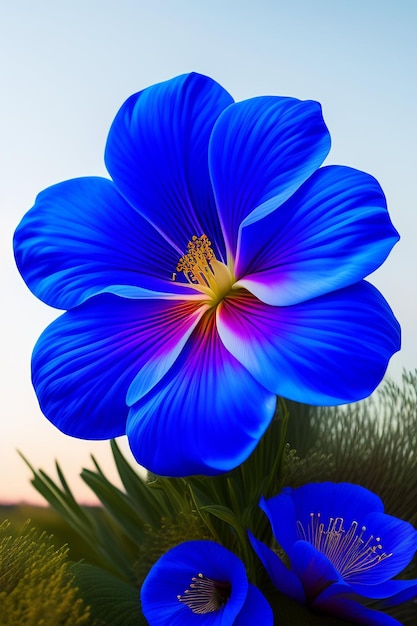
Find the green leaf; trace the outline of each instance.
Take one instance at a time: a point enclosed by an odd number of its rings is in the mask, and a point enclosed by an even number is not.
[[[155,490],[150,488],[148,482],[139,475],[131,466],[127,461],[121,452],[115,440],[111,440],[111,447],[114,459],[120,478],[128,496],[143,521],[151,527],[159,527],[161,518],[167,513],[163,507],[161,493]]]
[[[147,622],[140,611],[140,605],[139,590],[115,577],[108,572],[97,567],[83,563],[73,564],[72,571],[75,577],[75,583],[86,604],[90,606],[92,616],[95,620],[94,624],[98,626],[146,626]]]
[[[145,537],[145,529],[146,525],[144,521],[135,510],[127,496],[111,483],[102,475],[89,470],[85,469],[81,472],[81,477],[92,490],[121,529],[129,538],[135,544],[139,546]]]
[[[124,552],[113,527],[106,520],[95,514],[91,508],[83,508],[75,501],[64,480],[64,488],[62,489],[48,476],[42,470],[38,471],[33,468],[23,455],[19,453],[33,473],[32,485],[78,534],[83,541],[88,545],[90,550],[94,552],[96,561],[99,565],[106,568],[123,579],[128,579],[132,577],[131,560]],[[62,483],[63,475],[57,463],[58,473]]]

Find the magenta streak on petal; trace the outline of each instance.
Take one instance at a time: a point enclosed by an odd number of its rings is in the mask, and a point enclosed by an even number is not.
[[[320,168],[294,195],[278,209],[259,221],[243,228],[235,268],[237,284],[248,289],[258,298],[271,305],[291,305],[342,288],[359,281],[379,267],[400,237],[392,224],[387,211],[385,197],[378,183],[372,176],[351,168],[338,166]]]
[[[214,474],[231,469],[244,461],[253,450],[269,423],[275,408],[275,396],[262,387],[227,350],[222,343],[216,330],[214,313],[209,311],[200,322],[170,371],[151,392],[130,409],[127,427],[127,434],[132,451],[139,463],[153,472],[164,475],[179,476],[202,473]]]
[[[155,384],[171,366],[176,355],[199,318],[201,302],[179,302],[168,300],[138,300],[125,299],[106,294],[98,296],[61,316],[44,331],[35,347],[32,362],[32,372],[33,382],[42,411],[59,429],[70,435],[87,439],[105,439],[124,434],[127,414],[126,395],[133,380],[145,365],[150,368],[155,359],[159,364],[148,374],[147,385]]]
[[[285,307],[274,307],[263,303],[244,290],[224,299],[217,309],[217,325],[220,336],[225,346],[252,374],[265,387],[283,397],[311,404],[325,405],[346,403],[364,398],[373,391],[384,375],[389,358],[400,348],[400,331],[398,323],[388,305],[380,293],[368,283],[363,281],[352,286],[297,305]]]
[[[154,325],[152,330],[156,332],[157,340],[148,358],[136,375],[129,387],[126,398],[127,405],[132,406],[144,396],[160,381],[176,360],[202,316],[210,306],[201,301],[176,302],[169,312],[165,310],[163,318],[159,320],[155,318],[151,321]]]

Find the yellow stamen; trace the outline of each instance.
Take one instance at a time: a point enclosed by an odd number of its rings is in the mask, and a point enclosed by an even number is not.
[[[195,289],[210,296],[214,304],[220,301],[231,289],[234,281],[231,271],[225,264],[217,260],[211,246],[211,242],[205,234],[198,237],[194,235],[187,245],[188,252],[183,256],[179,260],[176,268],[177,272],[183,272],[186,279]],[[175,272],[172,277],[175,279]]]

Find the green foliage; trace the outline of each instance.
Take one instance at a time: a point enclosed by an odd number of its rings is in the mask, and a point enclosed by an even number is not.
[[[84,560],[95,563],[94,550],[80,538],[79,534],[66,522],[64,518],[49,506],[36,506],[25,504],[19,504],[15,505],[0,505],[0,523],[4,520],[9,520],[13,528],[21,528],[25,522],[30,519],[33,526],[44,531],[49,535],[54,535],[54,544],[60,546],[66,544],[68,548],[68,558],[72,561]],[[106,514],[102,507],[90,507],[89,505],[88,509],[93,517],[99,517],[104,518]]]
[[[34,474],[33,484],[55,510],[62,515],[94,553],[94,563],[121,579],[132,584],[138,584],[138,570],[137,563],[145,548],[154,542],[149,539],[154,534],[164,535],[167,528],[176,529],[174,535],[182,541],[189,538],[190,522],[194,525],[193,538],[206,537],[216,540],[236,553],[245,561],[255,577],[258,565],[250,547],[246,532],[248,525],[256,532],[258,525],[266,525],[258,505],[261,493],[273,495],[279,487],[279,478],[284,450],[284,435],[288,416],[281,402],[269,431],[270,435],[263,438],[255,452],[246,463],[230,473],[215,477],[196,476],[185,479],[172,479],[151,475],[145,480],[131,467],[123,456],[115,441],[111,442],[112,452],[125,492],[121,491],[110,482],[94,458],[95,471],[83,470],[81,476],[94,492],[104,506],[107,516],[100,518],[89,509],[78,505],[66,481],[58,464],[56,464],[59,482],[55,482],[41,470],[37,471],[24,459]],[[152,566],[148,557],[147,563]]]
[[[287,447],[286,484],[296,487],[307,482],[328,480],[336,482],[346,481],[362,485],[380,496],[384,503],[386,512],[417,526],[417,371],[403,374],[402,386],[388,380],[374,396],[361,402],[341,407],[300,407],[300,411],[289,409],[292,417],[288,431],[288,438],[297,453]],[[414,626],[417,622],[417,604],[412,601],[392,608],[389,612],[405,626]],[[417,578],[417,556],[400,577],[407,578]],[[303,415],[304,422],[299,419]]]
[[[380,496],[385,505],[386,511],[417,526],[417,373],[403,375],[403,386],[388,381],[376,395],[364,401],[342,407],[303,407],[304,414],[308,414],[304,426],[296,417],[292,419],[288,434],[291,446],[296,448],[299,459],[287,468],[286,478],[288,485],[297,486],[306,482],[328,480],[337,482],[346,481],[363,485]]]
[[[335,625],[343,623],[333,619],[311,614],[307,610],[272,592],[259,561],[250,547],[246,531],[248,527],[258,537],[266,540],[270,534],[269,523],[258,505],[261,495],[272,497],[285,485],[297,486],[312,481],[347,481],[360,484],[380,495],[388,512],[417,525],[417,373],[404,375],[402,387],[388,381],[373,398],[349,406],[320,408],[280,401],[270,427],[249,459],[233,471],[216,477],[197,476],[172,479],[149,475],[145,480],[129,465],[115,442],[111,442],[113,455],[124,489],[120,490],[109,481],[94,458],[95,470],[83,470],[81,475],[102,503],[105,513],[101,517],[77,504],[57,463],[58,483],[42,472],[32,468],[34,486],[74,529],[94,553],[94,562],[100,568],[78,570],[77,582],[98,626],[119,624],[111,617],[110,598],[119,606],[125,625],[144,624],[139,608],[139,587],[153,563],[168,549],[182,541],[199,538],[213,539],[231,550],[244,561],[251,582],[259,585],[277,606],[277,615],[285,607],[282,624],[314,625],[319,624]],[[417,621],[417,605],[407,603],[391,612],[406,626],[414,626]],[[406,573],[406,577],[417,577],[416,560]],[[111,588],[120,590],[112,595]]]
[[[175,520],[168,518],[162,518],[159,529],[153,530],[149,527],[146,538],[140,547],[135,567],[138,583],[140,585],[147,575],[153,564],[164,554],[169,550],[185,540],[211,539],[200,517],[196,514],[186,515],[181,511]]]
[[[55,549],[51,538],[44,533],[40,534],[26,523],[20,532],[12,533],[9,521],[4,521],[0,526],[0,626],[72,626],[91,623],[89,610],[79,597],[78,590],[74,585],[74,577],[71,573],[66,548]]]
[[[108,572],[98,567],[83,563],[73,565],[72,571],[75,576],[75,581],[83,598],[89,598],[92,626],[147,626],[147,622],[140,611],[139,591],[131,585],[122,581]]]
[[[56,512],[60,514],[66,522],[78,535],[92,556],[91,560],[96,564],[114,574],[123,580],[132,582],[135,578],[132,566],[132,555],[136,553],[144,534],[140,532],[140,527],[138,523],[136,544],[130,540],[127,532],[119,530],[124,522],[121,511],[121,520],[113,522],[110,514],[102,515],[102,511],[98,511],[90,507],[82,507],[76,501],[65,479],[58,463],[56,465],[59,482],[55,483],[43,470],[36,471],[23,456],[22,457],[33,472],[34,476],[32,484]],[[84,479],[92,474],[98,484],[102,487],[101,491],[106,489],[112,492],[111,500],[113,509],[117,507],[119,501],[128,502],[129,498],[112,485],[106,480],[97,464],[97,474],[85,469],[82,475]]]

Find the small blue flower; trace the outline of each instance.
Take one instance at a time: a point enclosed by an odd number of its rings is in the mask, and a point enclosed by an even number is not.
[[[191,541],[180,544],[163,555],[152,568],[142,586],[141,593],[142,611],[151,626],[183,626],[199,624],[201,626],[253,626],[256,622],[265,626],[272,626],[273,622],[272,610],[260,591],[248,582],[244,566],[240,559],[224,547],[211,541]]]
[[[347,483],[326,483],[308,484],[296,489],[286,488],[278,495],[268,500],[261,499],[260,506],[269,518],[276,541],[286,554],[288,561],[288,568],[278,554],[249,533],[252,544],[277,589],[299,603],[308,605],[311,609],[335,615],[355,623],[379,626],[400,626],[399,622],[386,614],[364,606],[360,601],[381,600],[381,609],[401,603],[417,595],[417,580],[391,580],[409,564],[417,549],[417,531],[408,523],[384,513],[383,505],[379,497],[362,487]]]

